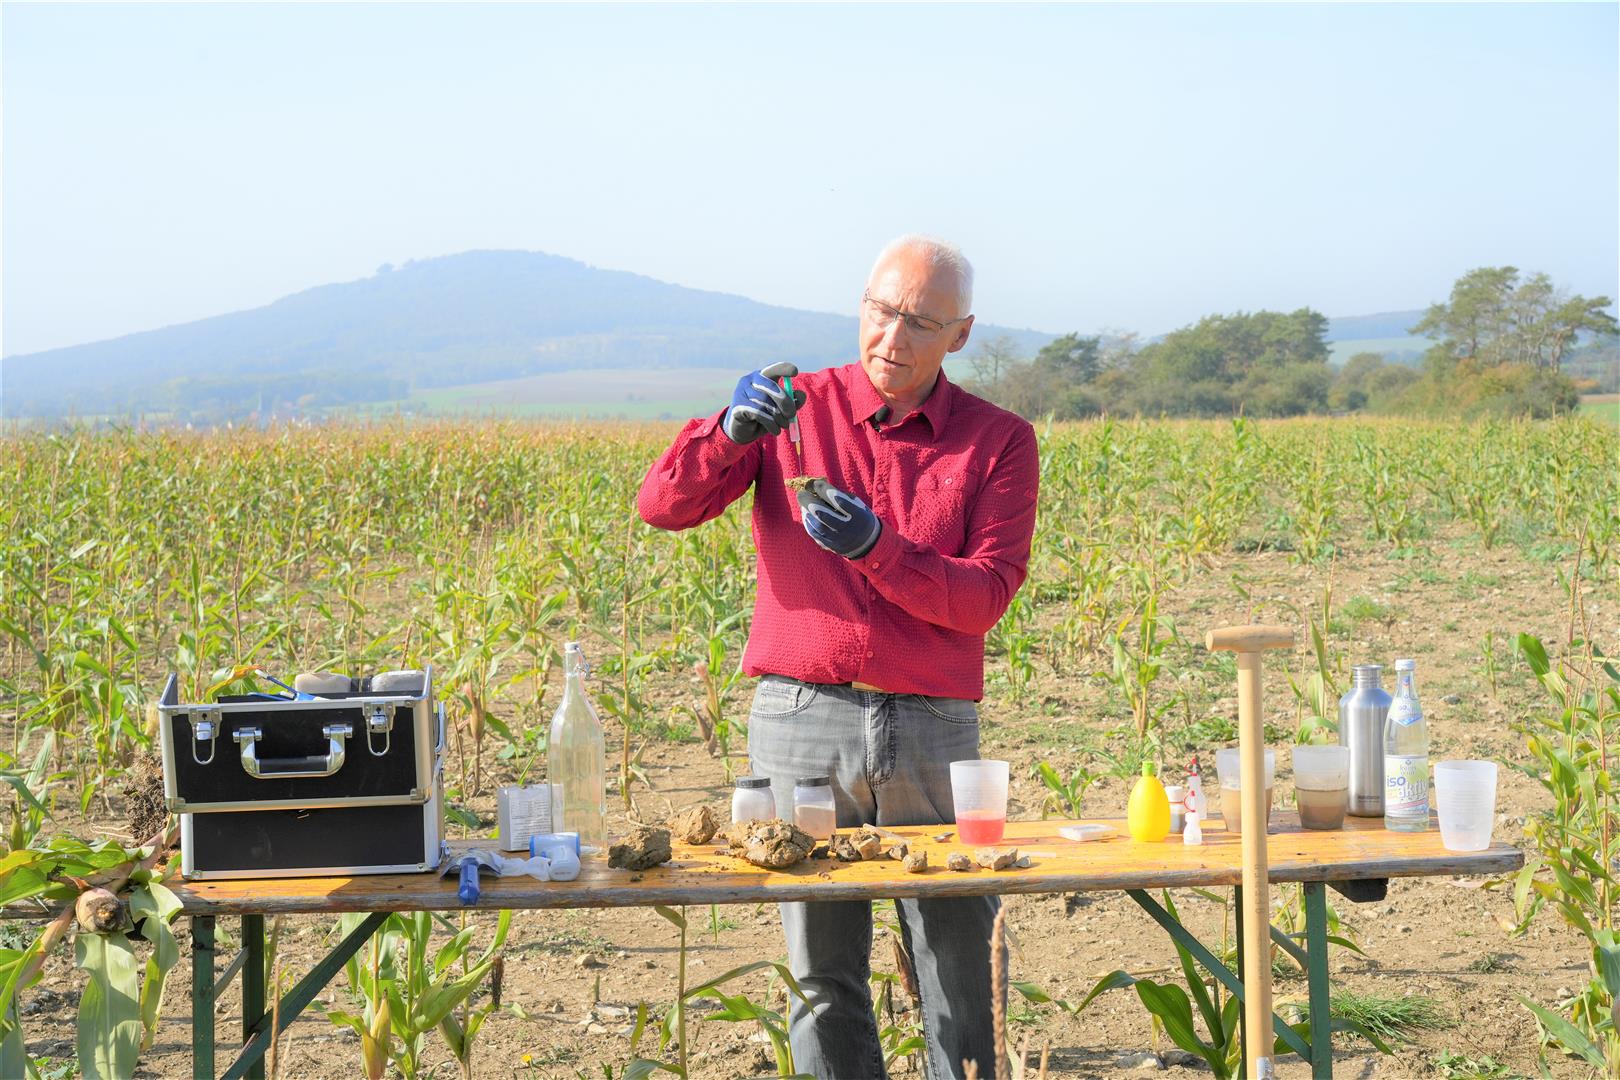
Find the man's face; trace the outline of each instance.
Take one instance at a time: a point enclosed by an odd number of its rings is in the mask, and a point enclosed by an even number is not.
[[[967,342],[973,318],[952,322],[967,313],[958,310],[959,284],[953,270],[932,267],[923,253],[901,249],[876,267],[865,290],[871,299],[908,314],[919,315],[947,325],[932,336],[912,329],[904,318],[895,318],[885,328],[872,304],[862,301],[860,329],[861,364],[873,386],[883,395],[914,408],[932,388],[947,354],[961,349]]]

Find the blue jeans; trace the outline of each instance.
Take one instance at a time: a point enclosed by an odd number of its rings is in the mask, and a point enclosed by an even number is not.
[[[753,775],[770,776],[778,791],[799,775],[830,775],[840,827],[944,824],[954,821],[949,763],[978,757],[978,713],[973,701],[865,691],[766,675],[756,689],[747,735]],[[872,1080],[886,1076],[869,985],[872,933],[871,904],[862,900],[780,904],[790,967],[808,1000],[792,999],[788,1030],[797,1070],[824,1080]],[[928,1078],[962,1077],[964,1059],[977,1060],[980,1077],[995,1075],[989,940],[999,901],[995,896],[897,901],[903,943],[913,958],[922,1004]]]

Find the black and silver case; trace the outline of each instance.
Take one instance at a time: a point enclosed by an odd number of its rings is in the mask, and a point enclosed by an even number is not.
[[[321,695],[313,700],[267,700],[262,696],[223,697],[211,704],[181,704],[175,677],[169,679],[158,705],[167,807],[180,815],[183,877],[193,879],[352,875],[435,870],[444,850],[443,773],[444,717],[433,701],[431,668],[412,686],[373,693],[367,680],[353,680],[348,692]]]

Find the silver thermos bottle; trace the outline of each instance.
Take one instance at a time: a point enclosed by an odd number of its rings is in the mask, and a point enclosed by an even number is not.
[[[1348,813],[1354,816],[1381,817],[1384,813],[1384,727],[1393,699],[1380,685],[1382,665],[1366,664],[1352,667],[1352,688],[1339,699],[1339,742],[1350,750]]]

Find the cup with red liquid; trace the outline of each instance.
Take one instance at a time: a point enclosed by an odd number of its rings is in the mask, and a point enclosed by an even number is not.
[[[994,844],[1002,840],[1006,820],[1009,773],[1008,761],[977,759],[951,762],[951,781],[958,839],[963,843],[976,846]]]

